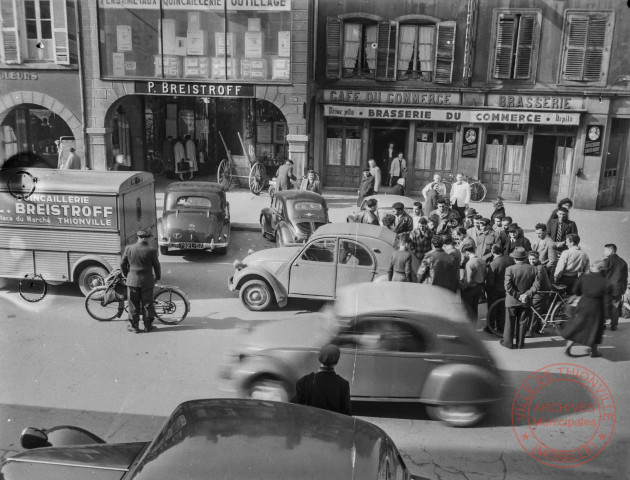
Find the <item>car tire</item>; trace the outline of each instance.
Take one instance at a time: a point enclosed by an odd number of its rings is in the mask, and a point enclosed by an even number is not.
[[[89,266],[91,267],[84,268],[79,275],[78,282],[79,287],[84,296],[87,296],[91,290],[99,286],[105,286],[105,279],[109,272],[105,268],[98,266]]]
[[[246,395],[248,398],[269,401],[289,402],[289,392],[286,383],[279,379],[268,376],[260,377],[251,382],[247,389]]]
[[[261,226],[261,233],[263,238],[269,238],[268,234],[266,231],[265,226],[265,222],[262,218],[260,222]]]
[[[247,282],[240,289],[239,294],[242,301],[247,308],[252,311],[261,311],[267,309],[274,300],[274,295],[271,288],[267,282],[261,279],[255,279]]]
[[[428,414],[432,419],[442,421],[453,427],[470,427],[480,422],[486,416],[486,410],[485,406],[479,405],[427,405],[426,408]]]
[[[160,254],[164,255],[165,256],[169,255],[169,250],[168,246],[160,246],[159,248]]]

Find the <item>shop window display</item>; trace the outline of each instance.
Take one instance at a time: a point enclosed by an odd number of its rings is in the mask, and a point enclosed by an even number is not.
[[[103,77],[159,78],[172,79],[197,79],[223,81],[236,80],[248,82],[273,81],[286,82],[290,80],[291,20],[290,1],[285,1],[282,6],[272,6],[255,10],[241,10],[233,6],[195,10],[163,2],[162,7],[156,6],[138,8],[122,7],[116,4],[104,4],[99,7],[101,73]]]

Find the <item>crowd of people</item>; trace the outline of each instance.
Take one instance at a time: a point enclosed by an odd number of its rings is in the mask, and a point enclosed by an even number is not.
[[[616,331],[628,282],[628,265],[618,254],[615,244],[605,244],[602,260],[592,261],[581,248],[577,224],[568,217],[574,202],[567,198],[561,200],[546,222],[534,224],[536,239],[533,244],[524,235],[523,228],[507,214],[501,198],[494,203],[494,211],[489,218],[479,214],[470,205],[470,187],[460,172],[448,193],[439,173],[423,190],[425,203],[415,202],[412,214],[407,213],[402,203],[393,204],[394,213],[378,218],[376,200],[368,200],[366,209],[357,214],[355,221],[385,226],[398,234],[400,248],[392,256],[389,271],[390,281],[414,281],[440,286],[459,293],[476,322],[479,303],[485,300],[490,305],[500,299],[505,299],[506,319],[502,345],[510,349],[524,348],[525,338],[539,334],[540,326],[531,314],[531,306],[544,309],[554,287],[580,298],[575,314],[563,330],[562,335],[572,342],[564,353],[571,356],[573,342],[588,346],[592,357],[602,356],[597,347],[601,342],[606,320],[610,320],[610,329]],[[416,272],[412,265],[419,262],[419,267]]]

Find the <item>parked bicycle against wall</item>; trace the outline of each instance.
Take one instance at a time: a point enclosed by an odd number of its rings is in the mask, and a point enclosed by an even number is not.
[[[485,185],[479,180],[472,178],[467,179],[470,186],[471,192],[471,202],[477,203],[482,202],[485,198],[487,194],[487,189]],[[443,182],[447,187],[447,192],[450,192],[450,186],[457,181],[452,173],[448,173],[447,179],[443,180]]]
[[[92,318],[101,321],[109,321],[120,317],[128,310],[127,297],[127,291],[124,274],[117,268],[106,277],[104,286],[97,287],[90,292],[85,300],[85,306],[88,313]],[[177,286],[170,285],[156,284],[153,296],[155,310],[157,318],[161,323],[172,325],[180,324],[186,317],[190,309],[190,304],[186,294]]]

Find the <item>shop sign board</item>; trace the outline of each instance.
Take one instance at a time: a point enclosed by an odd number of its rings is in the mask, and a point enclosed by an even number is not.
[[[465,109],[400,108],[380,107],[372,107],[326,104],[324,110],[324,116],[352,118],[375,119],[424,120],[473,123],[499,123],[545,125],[579,125],[580,113],[553,112]]]
[[[464,130],[462,148],[461,157],[477,157],[478,152],[479,134],[479,129],[471,127],[465,127]]]
[[[490,94],[487,98],[487,102],[489,107],[511,108],[535,110],[539,109],[544,110],[579,110],[583,109],[583,97],[577,97],[550,95],[518,95]]]
[[[226,8],[229,11],[239,10],[238,11],[291,11],[291,0],[98,0],[99,8],[112,9],[165,10],[179,10],[183,11],[192,10],[217,11],[223,12]]]
[[[202,82],[153,81],[137,81],[135,84],[135,93],[140,94],[165,95],[194,96],[221,97],[243,97],[249,98],[254,97],[254,85],[240,84],[217,84]]]
[[[584,156],[601,156],[601,151],[603,132],[603,125],[588,125],[584,148]]]
[[[424,105],[461,105],[461,94],[457,92],[434,92],[400,91],[362,90],[324,90],[324,102],[361,104],[383,104],[409,106]]]

